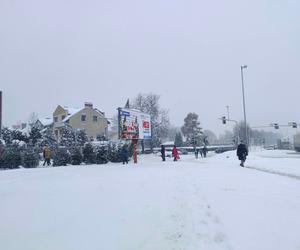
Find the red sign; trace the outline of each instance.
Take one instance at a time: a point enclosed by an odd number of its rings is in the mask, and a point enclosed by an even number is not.
[[[146,121],[143,121],[143,128],[149,129],[150,125],[150,123]]]

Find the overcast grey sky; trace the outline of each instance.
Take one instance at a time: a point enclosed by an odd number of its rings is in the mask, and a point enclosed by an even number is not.
[[[203,127],[220,133],[225,128],[217,118],[226,113],[226,105],[230,106],[231,117],[239,120],[243,119],[241,87],[240,64],[247,64],[248,68],[245,72],[246,104],[248,120],[252,126],[268,124],[272,122],[286,123],[295,120],[300,123],[299,99],[300,87],[300,0],[146,0],[25,0],[0,0],[0,88],[3,92],[4,124],[10,125],[20,120],[25,120],[33,110],[41,117],[51,116],[57,104],[81,107],[84,101],[90,101],[110,117],[115,113],[117,107],[125,104],[127,98],[133,98],[140,92],[146,93],[151,92],[161,95],[161,103],[163,107],[169,109],[171,121],[174,125],[182,125],[184,118],[189,111],[198,113]]]

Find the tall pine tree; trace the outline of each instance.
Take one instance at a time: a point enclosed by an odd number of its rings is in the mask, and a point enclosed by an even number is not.
[[[31,129],[30,133],[29,134],[29,140],[31,140],[31,142],[33,145],[37,145],[35,144],[39,141],[38,140],[42,138],[42,133],[41,135],[40,129],[34,126]]]
[[[41,142],[41,146],[43,147],[47,145],[52,149],[54,148],[57,142],[53,132],[53,129],[50,127],[49,127],[45,128],[45,129],[41,131],[42,137]]]
[[[74,130],[71,126],[66,126],[61,129],[60,145],[60,146],[64,146],[68,148],[71,148],[75,146],[76,144],[76,134]]]
[[[187,143],[190,145],[195,147],[201,143],[202,143],[202,128],[200,127],[200,123],[198,120],[198,115],[195,113],[188,113],[188,114],[184,120],[184,124],[181,128],[181,130],[183,134],[186,138]]]
[[[76,145],[81,147],[85,145],[86,142],[88,142],[88,138],[86,132],[83,130],[80,130],[76,131]]]
[[[167,110],[160,107],[159,102],[160,96],[152,93],[148,94],[139,94],[134,100],[132,107],[148,114],[151,116],[151,130],[152,138],[150,141],[150,147],[152,148],[156,146],[159,146],[160,143],[163,138],[167,138],[168,134],[168,131],[170,127],[169,115]],[[144,141],[148,143],[149,140]]]
[[[85,145],[83,149],[83,159],[86,164],[94,164],[96,161],[96,152],[95,154],[94,149],[92,145],[93,144],[88,143],[86,144]]]

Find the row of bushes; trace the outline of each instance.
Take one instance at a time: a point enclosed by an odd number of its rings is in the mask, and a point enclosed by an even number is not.
[[[107,147],[101,147],[95,148],[89,144],[88,144],[83,148],[78,147],[70,149],[64,148],[56,148],[53,153],[53,166],[65,166],[68,164],[76,165],[80,165],[81,163],[90,164],[107,164],[110,159],[109,155],[109,151]]]
[[[53,161],[53,166],[66,166],[67,164],[78,165],[82,163],[89,164],[105,164],[109,162],[122,162],[121,151],[124,144],[115,144],[111,143],[105,146],[94,146],[88,143],[83,147],[77,147],[69,149],[65,148],[56,148],[54,152]],[[129,150],[129,157],[132,157],[133,153],[133,147],[125,145]]]
[[[83,147],[75,147],[71,148],[61,147],[55,147],[51,149],[52,155],[52,166],[65,166],[69,164],[75,165],[79,165],[83,163],[88,164],[105,164],[109,162],[121,162],[121,151],[124,144],[113,144],[113,143],[103,146],[98,146],[96,147],[88,143]],[[12,146],[6,147],[2,145],[0,148],[0,168],[5,169],[11,169],[18,168],[22,166],[26,168],[33,168],[39,166],[40,157],[41,153],[37,148],[21,148],[17,146]],[[129,146],[129,156],[132,156],[132,148],[133,147]]]
[[[33,149],[29,149],[25,151],[22,151],[17,148],[13,148],[9,147],[11,148],[2,148],[0,154],[0,168],[5,169],[10,169],[19,168],[19,166],[24,166],[22,167],[28,168],[37,167],[39,164],[39,156],[38,152],[34,151]]]

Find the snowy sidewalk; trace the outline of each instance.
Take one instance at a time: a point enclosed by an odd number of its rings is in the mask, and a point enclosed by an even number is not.
[[[126,166],[115,164],[92,166],[73,166],[54,168],[25,169],[0,172],[0,249],[11,250],[51,250],[80,250],[84,249],[123,250],[208,250],[213,249],[260,250],[298,250],[300,246],[300,181],[286,177],[240,167],[232,152],[208,158],[195,160],[192,156],[184,156],[180,162],[161,162],[159,157],[145,155],[137,166],[130,164]],[[260,156],[251,156],[248,162],[255,161],[259,162]]]

